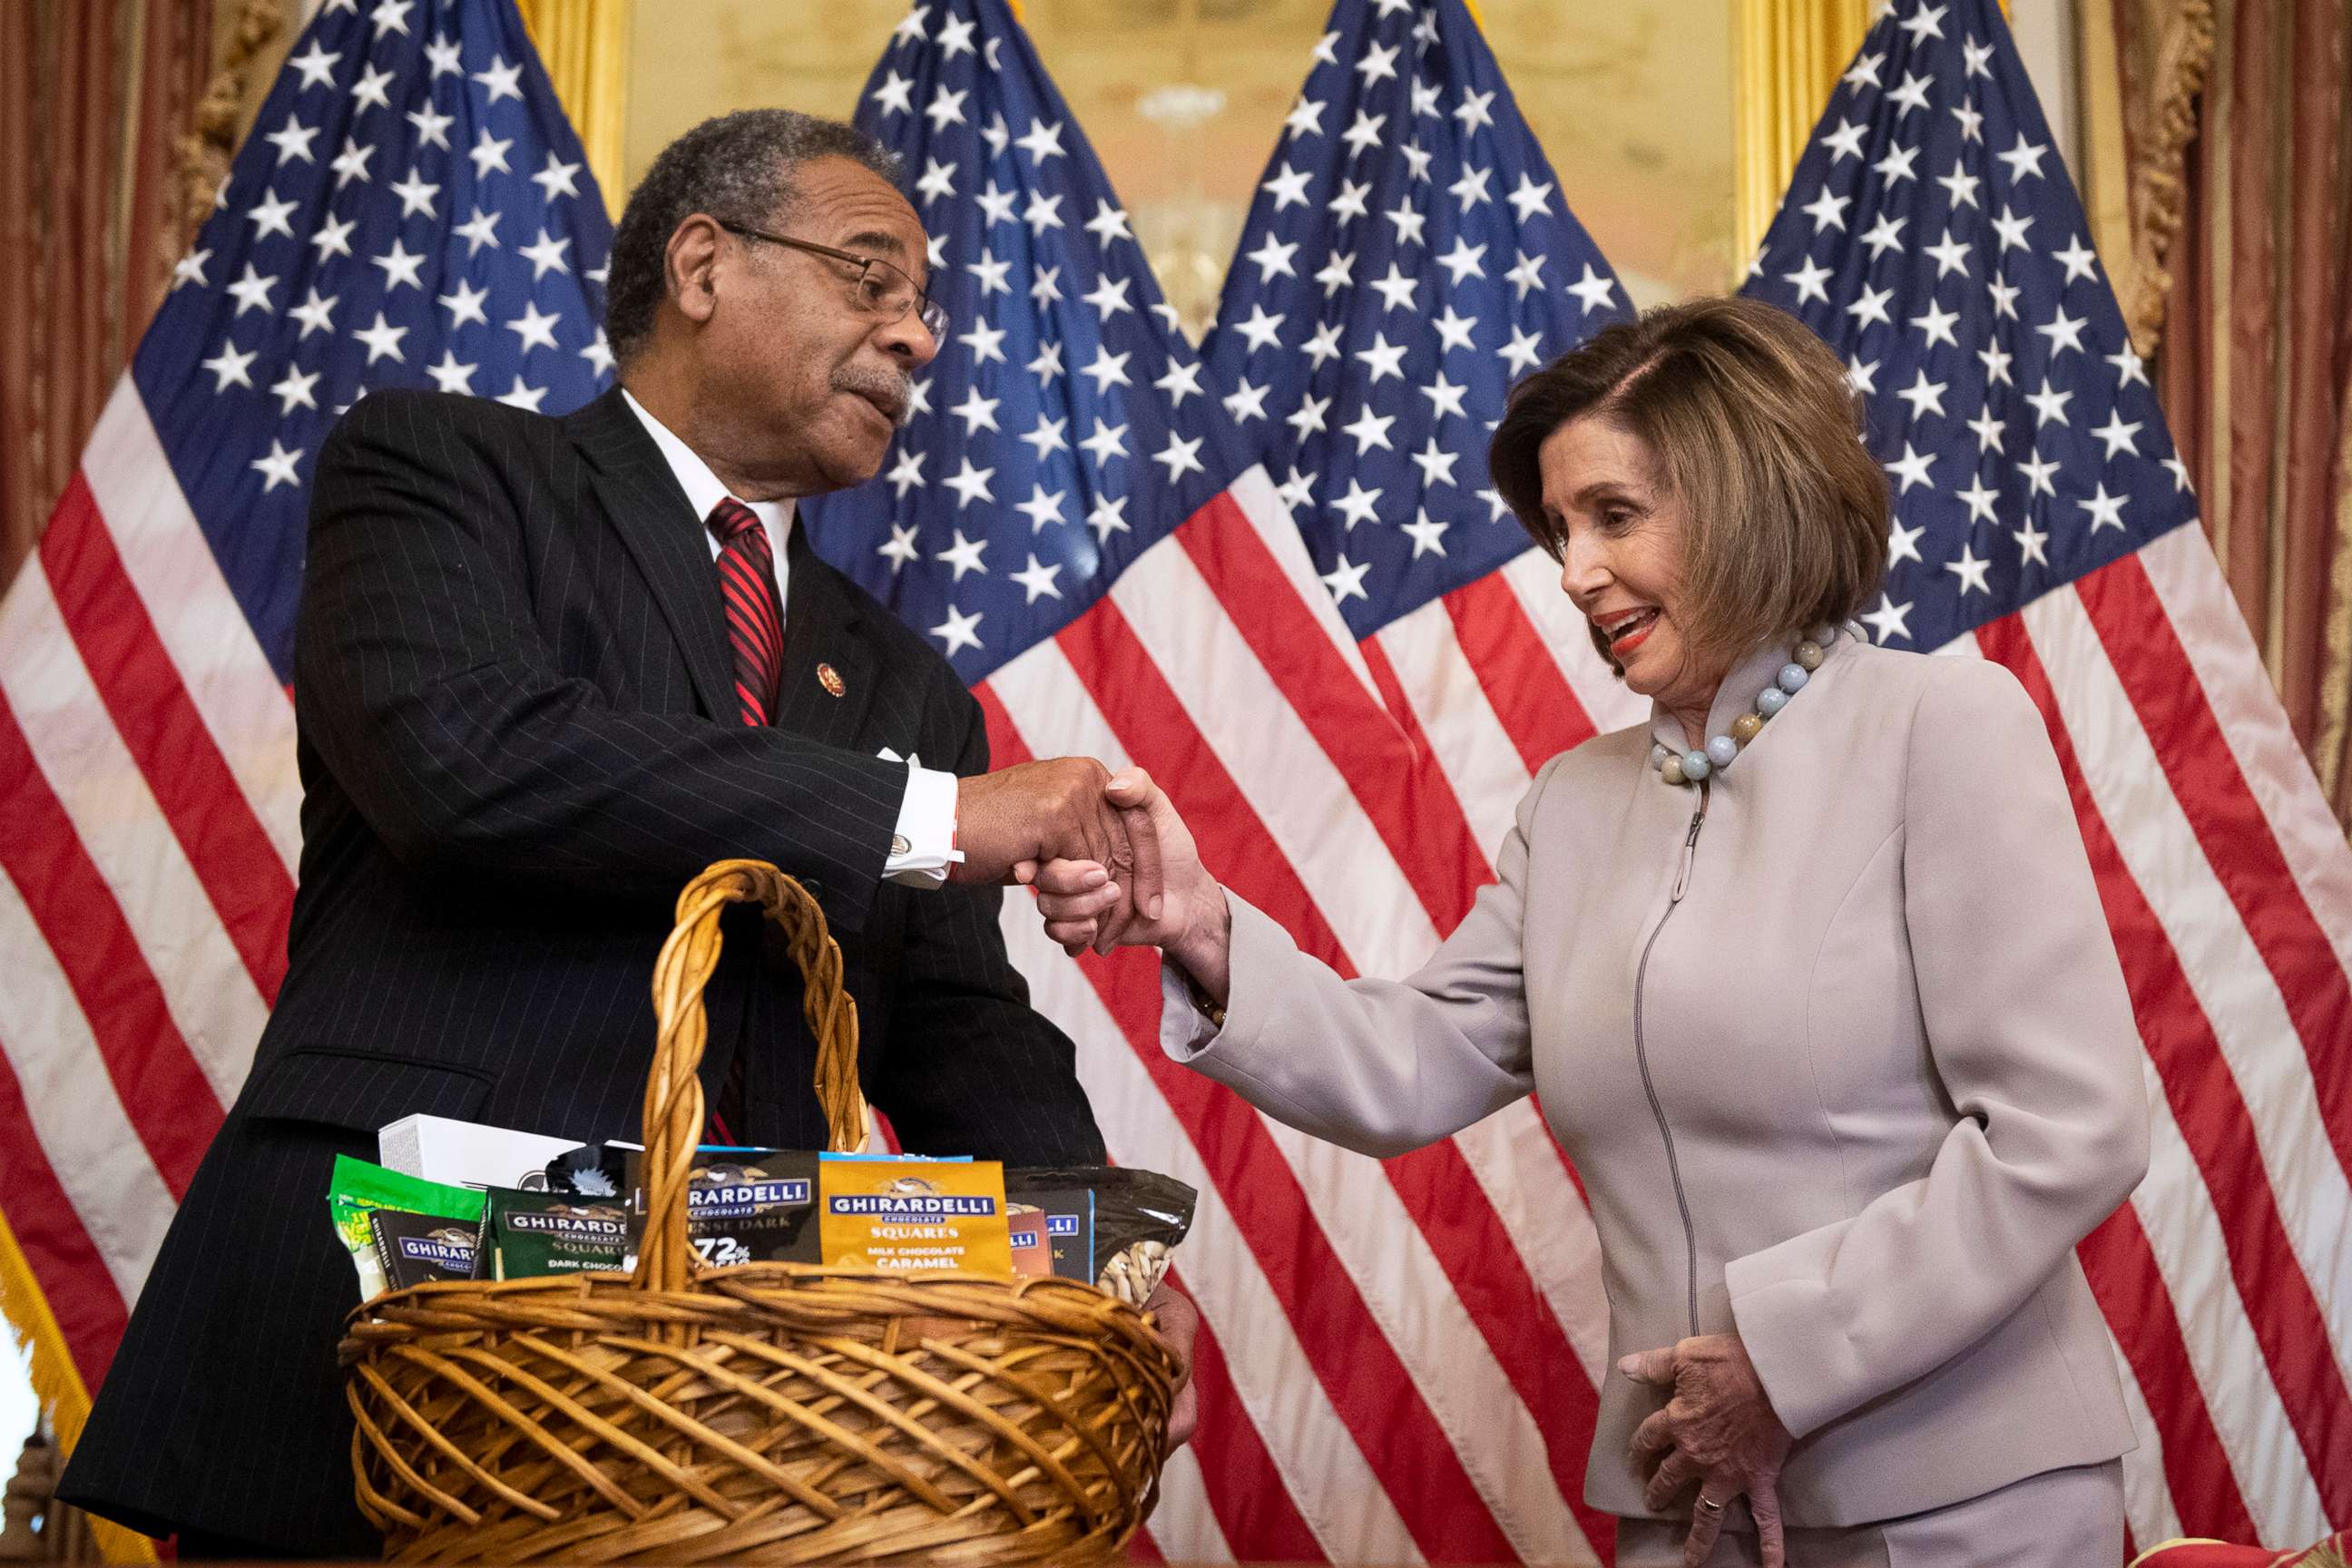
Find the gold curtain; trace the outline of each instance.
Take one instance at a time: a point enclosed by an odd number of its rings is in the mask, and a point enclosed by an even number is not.
[[[1743,268],[1779,210],[1792,174],[1834,86],[1868,31],[1874,6],[1867,0],[1732,0],[1735,73],[1734,157],[1736,253]]]
[[[0,0],[0,583],[30,548],[70,476],[104,400],[160,298],[172,264],[193,227],[174,151],[179,139],[192,129],[212,61],[214,0]]]
[[[1868,0],[1734,0],[1735,127],[1735,253],[1743,268],[1776,215],[1796,165],[1839,76],[1845,70],[1868,29]]]
[[[2202,520],[2294,729],[2341,820],[2352,825],[2352,101],[2347,101],[2352,20],[2341,0],[2079,0],[2086,19],[2114,37],[2133,254],[2156,260],[2137,279],[2139,302],[2158,330],[2151,372],[2200,500]],[[2179,126],[2172,107],[2204,36],[2211,54],[2179,148],[2177,176],[2161,165]],[[2179,230],[2168,249],[2147,225],[2170,208]]]
[[[591,171],[603,194],[609,212],[617,216],[626,194],[623,187],[627,79],[626,65],[633,0],[518,0],[519,8],[559,97],[582,142]]]

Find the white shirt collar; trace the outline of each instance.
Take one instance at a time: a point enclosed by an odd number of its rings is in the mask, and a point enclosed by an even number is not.
[[[652,415],[624,386],[623,395],[627,405],[649,433],[682,489],[698,520],[703,521],[714,560],[721,544],[707,525],[712,509],[730,493],[697,453]],[[781,597],[786,568],[786,547],[796,513],[796,503],[789,498],[782,500],[744,502],[761,521],[771,542]]]

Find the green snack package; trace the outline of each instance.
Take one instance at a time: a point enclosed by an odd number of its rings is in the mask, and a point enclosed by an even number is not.
[[[479,1226],[440,1217],[391,1209],[376,1209],[367,1215],[380,1265],[390,1288],[395,1290],[432,1281],[472,1279],[480,1238]]]
[[[494,1249],[493,1279],[507,1279],[619,1268],[627,1234],[627,1212],[620,1200],[598,1201],[562,1193],[533,1193],[493,1188],[489,1194],[485,1233],[485,1249]]]
[[[476,1190],[430,1182],[345,1155],[338,1155],[331,1179],[330,1209],[336,1234],[352,1257],[363,1301],[383,1292],[386,1280],[368,1218],[371,1212],[384,1209],[464,1222],[479,1231],[483,1212],[483,1194]]]

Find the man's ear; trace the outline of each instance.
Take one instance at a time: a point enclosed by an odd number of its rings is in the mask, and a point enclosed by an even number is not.
[[[716,291],[724,252],[720,242],[724,232],[714,218],[703,213],[691,214],[673,231],[665,252],[666,292],[670,302],[695,324],[706,323],[716,310]]]

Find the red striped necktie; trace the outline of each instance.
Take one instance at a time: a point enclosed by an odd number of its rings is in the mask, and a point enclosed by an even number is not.
[[[711,510],[708,524],[721,542],[717,565],[730,634],[736,685],[743,724],[758,728],[772,722],[781,672],[782,627],[771,541],[758,516],[745,504],[729,496],[720,500]]]

